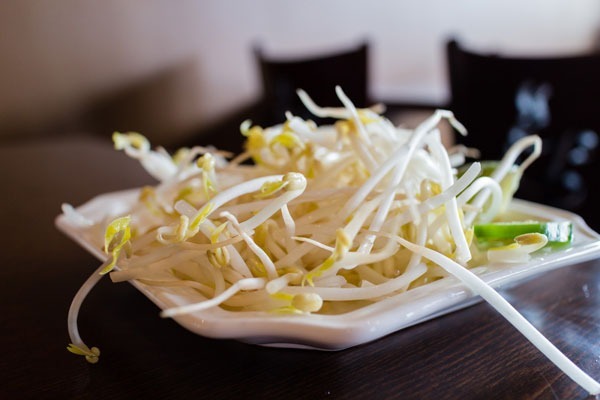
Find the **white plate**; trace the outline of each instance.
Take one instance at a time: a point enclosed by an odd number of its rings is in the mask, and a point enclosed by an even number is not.
[[[235,339],[254,344],[291,347],[307,347],[326,350],[338,350],[368,342],[413,325],[468,306],[482,300],[454,278],[450,277],[388,298],[356,310],[338,315],[284,315],[262,312],[229,312],[218,307],[174,318],[178,323],[193,332],[206,337]],[[513,200],[510,210],[525,215],[532,219],[553,220],[572,220],[574,227],[574,243],[569,248],[535,257],[528,263],[515,265],[486,265],[480,275],[486,282],[495,287],[513,285],[536,274],[594,258],[600,255],[600,235],[591,230],[579,216],[569,212],[520,200]],[[93,222],[124,213],[137,197],[137,189],[100,195],[76,209]],[[178,306],[203,299],[199,293],[179,288],[161,288],[144,285],[134,281],[133,285],[162,309]],[[56,226],[67,235],[99,259],[104,260],[106,256],[101,250],[102,234],[95,238],[69,221],[63,214],[56,218]]]

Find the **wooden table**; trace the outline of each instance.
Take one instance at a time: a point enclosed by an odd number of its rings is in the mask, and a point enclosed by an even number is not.
[[[73,295],[98,262],[55,229],[53,223],[63,201],[78,205],[100,193],[152,182],[136,163],[111,149],[109,140],[82,138],[0,146],[1,228],[0,275],[1,313],[0,399],[127,399],[138,398],[213,399],[230,398],[291,399],[295,398],[370,399],[586,399],[586,394],[533,347],[487,304],[480,304],[388,336],[375,342],[338,352],[265,348],[226,340],[212,340],[194,335],[170,320],[160,319],[156,307],[130,285],[103,280],[85,301],[80,317],[80,330],[86,341],[102,348],[102,360],[93,366],[67,352],[66,314]],[[600,260],[570,266],[541,276],[502,294],[562,350],[593,377],[600,380]]]

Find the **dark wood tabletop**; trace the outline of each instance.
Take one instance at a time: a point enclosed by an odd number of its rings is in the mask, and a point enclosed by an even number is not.
[[[292,399],[585,399],[587,394],[560,371],[487,304],[482,303],[390,335],[370,343],[337,352],[268,348],[232,341],[203,338],[158,315],[159,309],[131,285],[102,280],[86,299],[79,317],[80,331],[87,342],[102,348],[101,362],[92,365],[66,351],[69,340],[66,327],[67,312],[73,295],[99,263],[53,226],[62,202],[78,205],[103,192],[133,187],[152,182],[135,162],[112,150],[109,139],[69,138],[0,146],[0,261],[1,324],[0,399],[227,399],[231,398]],[[600,379],[600,259],[558,269],[501,293],[531,322],[580,367],[596,379]]]

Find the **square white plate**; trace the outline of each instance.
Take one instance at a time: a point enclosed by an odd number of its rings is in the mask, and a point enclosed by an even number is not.
[[[373,304],[340,315],[285,315],[263,312],[230,312],[218,307],[174,318],[178,323],[193,332],[206,337],[235,339],[250,343],[273,346],[304,347],[328,350],[338,350],[375,340],[388,334],[436,317],[471,305],[482,300],[454,278],[450,277],[390,297]],[[535,256],[527,264],[491,264],[478,268],[479,276],[493,287],[505,287],[516,284],[539,273],[592,259],[600,255],[600,236],[589,228],[581,217],[566,211],[520,200],[513,200],[510,210],[532,219],[549,220],[569,220],[573,222],[574,241],[571,247]],[[78,207],[77,211],[94,222],[124,213],[137,198],[138,190],[128,190],[101,195]],[[145,285],[132,280],[133,285],[162,309],[204,300],[201,295],[186,288],[163,288]],[[88,232],[72,223],[63,215],[59,215],[56,220],[57,227],[72,239],[102,261],[107,257],[101,250],[103,236],[94,237]]]

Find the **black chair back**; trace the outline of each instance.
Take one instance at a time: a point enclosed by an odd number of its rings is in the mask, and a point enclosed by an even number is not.
[[[505,57],[493,54],[479,54],[465,50],[454,40],[447,43],[447,57],[451,96],[451,108],[469,131],[469,135],[461,140],[464,144],[480,149],[483,159],[498,159],[513,142],[528,134],[538,134],[543,138],[543,156],[528,170],[517,196],[579,212],[593,225],[600,229],[600,212],[595,210],[600,191],[595,188],[600,140],[600,54],[550,58]]]
[[[265,109],[264,120],[260,122],[264,125],[271,125],[285,121],[285,111],[290,111],[295,115],[321,123],[324,122],[308,112],[296,94],[296,89],[304,89],[316,103],[322,106],[342,106],[335,92],[335,85],[340,86],[357,107],[364,107],[368,105],[368,45],[364,43],[357,47],[336,53],[298,58],[271,58],[264,54],[257,46],[254,51],[261,77]]]

